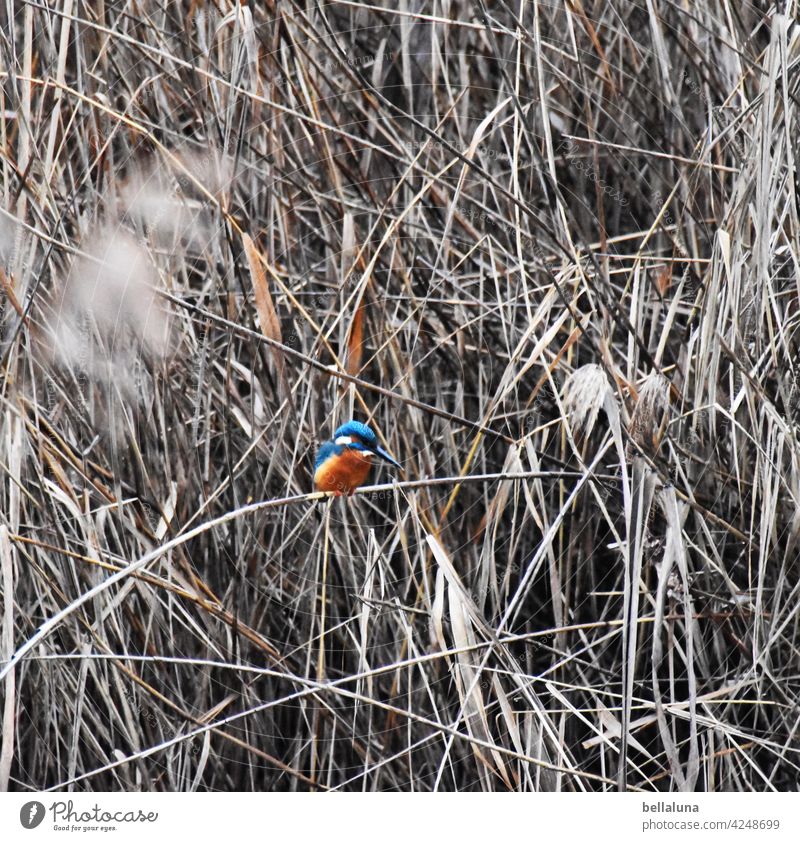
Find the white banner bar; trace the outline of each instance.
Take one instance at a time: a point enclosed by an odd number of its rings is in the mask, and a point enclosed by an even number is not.
[[[365,837],[383,841],[438,838],[454,841],[481,839],[613,841],[628,839],[716,839],[778,841],[800,839],[800,794],[700,794],[696,795],[576,794],[410,794],[378,793],[329,795],[301,793],[251,794],[223,793],[41,794],[0,794],[0,839],[28,839],[92,835],[96,837],[233,841],[310,838],[322,841],[350,841]]]

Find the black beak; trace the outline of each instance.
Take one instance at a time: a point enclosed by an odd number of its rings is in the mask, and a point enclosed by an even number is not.
[[[380,447],[375,447],[375,453],[388,463],[402,471],[402,467],[387,451]]]

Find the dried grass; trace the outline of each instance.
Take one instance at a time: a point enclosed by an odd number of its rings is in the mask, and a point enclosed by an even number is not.
[[[586,2],[582,4],[350,3],[92,4],[72,1],[55,10],[35,1],[3,5],[0,41],[0,209],[2,405],[0,420],[1,787],[16,790],[797,790],[800,777],[800,447],[798,137],[800,42],[796,2],[781,4]],[[314,449],[351,415],[372,422],[405,469],[405,479],[335,501],[309,492]]]

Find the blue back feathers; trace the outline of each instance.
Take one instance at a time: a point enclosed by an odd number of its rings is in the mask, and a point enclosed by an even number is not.
[[[315,470],[332,455],[340,453],[343,448],[339,447],[332,441],[329,441],[322,444],[317,453],[315,461]]]

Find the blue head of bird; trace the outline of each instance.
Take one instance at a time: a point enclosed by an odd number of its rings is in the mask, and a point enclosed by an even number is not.
[[[366,482],[375,459],[380,459],[398,469],[402,469],[399,463],[384,449],[379,445],[375,432],[368,425],[352,420],[337,428],[334,434],[334,438],[321,446],[316,456],[314,478],[316,488],[321,491],[333,491],[335,495],[350,494]]]

